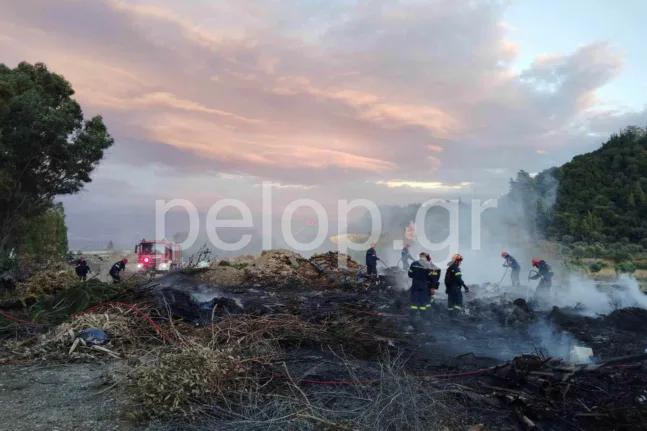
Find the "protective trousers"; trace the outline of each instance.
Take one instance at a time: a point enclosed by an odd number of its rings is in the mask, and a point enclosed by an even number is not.
[[[377,265],[368,264],[367,267],[367,274],[370,275],[377,275]]]
[[[513,269],[511,273],[511,278],[512,286],[515,287],[519,287],[520,285],[520,269]]]
[[[536,289],[535,295],[535,299],[539,300],[542,299],[549,299],[550,297],[550,291],[552,283],[550,280],[545,280],[547,279],[542,278]]]
[[[421,316],[426,319],[429,318],[429,306],[431,297],[429,291],[425,288],[421,289],[412,287],[411,294],[410,317],[414,317],[417,311],[420,311]]]
[[[428,283],[429,289],[430,289],[429,296],[428,308],[432,306],[435,302],[435,296],[431,295],[431,290],[438,291],[440,286],[439,287],[440,282],[434,281],[436,282],[432,282]]]
[[[463,308],[463,295],[460,287],[458,286],[448,287],[447,293],[448,295],[448,311],[452,312],[456,311],[457,312],[461,312]]]

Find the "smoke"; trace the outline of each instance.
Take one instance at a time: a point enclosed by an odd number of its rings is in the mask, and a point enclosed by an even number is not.
[[[546,355],[555,359],[560,359],[569,360],[570,354],[573,347],[578,346],[586,347],[571,334],[567,332],[560,331],[550,322],[542,318],[528,330],[529,337],[539,350]]]
[[[552,303],[560,307],[576,307],[578,314],[593,317],[608,314],[619,308],[632,307],[638,307],[647,309],[647,296],[641,291],[638,283],[635,278],[625,275],[620,276],[615,284],[605,286],[599,284],[582,274],[570,274],[566,280],[565,286],[553,286],[554,297]]]

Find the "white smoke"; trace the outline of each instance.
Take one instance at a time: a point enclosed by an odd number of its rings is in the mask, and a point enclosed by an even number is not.
[[[530,336],[537,348],[547,355],[555,359],[560,359],[569,360],[571,349],[576,346],[583,346],[582,342],[578,341],[572,334],[562,331],[558,331],[554,324],[542,319],[529,329],[528,334]]]
[[[647,296],[642,292],[636,279],[627,275],[621,275],[613,285],[601,286],[593,280],[581,274],[570,274],[563,286],[553,285],[552,303],[560,307],[576,307],[579,314],[592,317],[609,314],[616,309],[628,307],[638,307],[647,309]]]

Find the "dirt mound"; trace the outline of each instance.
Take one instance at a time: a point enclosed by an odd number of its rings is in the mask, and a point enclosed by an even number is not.
[[[350,256],[337,252],[326,252],[328,253],[317,254],[313,255],[310,260],[310,263],[324,270],[328,270],[341,269],[345,267],[350,270],[359,271],[364,267],[353,260]]]
[[[234,286],[243,284],[248,278],[246,273],[241,269],[231,266],[214,264],[206,271],[201,271],[198,277],[202,280],[207,281],[220,286]]]
[[[640,308],[622,308],[614,311],[603,319],[605,325],[609,325],[615,328],[631,332],[644,332],[647,327],[647,310]]]
[[[203,280],[222,286],[240,286],[244,285],[283,288],[292,288],[308,286],[318,288],[345,287],[363,287],[368,285],[369,280],[359,274],[363,267],[347,255],[336,252],[330,252],[313,255],[309,260],[295,252],[284,249],[263,251],[259,256],[247,255],[215,262],[210,266],[209,270],[198,276]]]

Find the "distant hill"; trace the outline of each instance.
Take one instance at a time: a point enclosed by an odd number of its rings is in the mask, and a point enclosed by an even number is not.
[[[612,137],[596,151],[575,157],[572,161],[562,166],[558,171],[559,186],[552,223],[547,233],[554,235],[569,235],[581,240],[616,241],[627,241],[637,243],[647,238],[647,198],[645,192],[647,188],[647,134],[644,129],[632,127]]]
[[[579,155],[561,167],[545,170],[533,178],[521,170],[515,180],[511,180],[511,190],[505,198],[508,204],[522,209],[521,214],[525,227],[537,237],[566,242],[581,241],[589,243],[639,243],[647,245],[647,138],[645,128],[629,127],[620,133],[612,135],[600,148],[590,153]]]
[[[534,176],[522,170],[510,182],[510,191],[498,200],[497,209],[487,209],[481,216],[482,244],[528,244],[543,240],[559,242],[565,246],[563,252],[578,257],[600,257],[622,254],[623,258],[645,252],[647,244],[647,133],[643,128],[629,127],[618,134],[613,135],[595,151],[577,156],[563,166],[547,169]],[[402,207],[392,206],[382,208],[382,228],[399,238],[403,234],[405,226],[414,219],[420,203]],[[442,240],[446,238],[449,225],[448,213],[442,209],[434,209],[427,216],[424,228],[431,240]],[[466,203],[460,203],[460,215],[461,249],[470,244],[471,206]],[[366,213],[350,231],[364,232],[370,224],[370,217]]]

